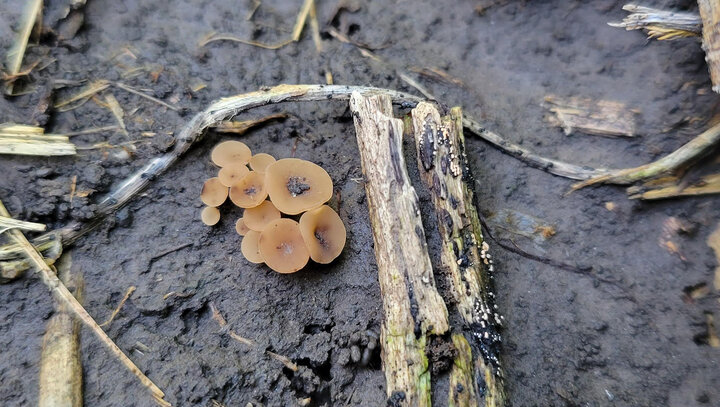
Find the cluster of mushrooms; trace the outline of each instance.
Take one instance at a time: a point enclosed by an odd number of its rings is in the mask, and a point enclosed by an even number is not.
[[[201,213],[202,222],[210,226],[217,224],[220,219],[219,207],[229,198],[232,203],[244,210],[243,216],[236,221],[236,232],[242,236],[241,252],[248,261],[258,264],[264,263],[278,273],[293,273],[305,267],[309,259],[322,264],[330,263],[342,252],[346,239],[346,229],[339,215],[325,203],[332,197],[333,185],[331,178],[323,168],[309,161],[293,158],[276,160],[273,156],[263,153],[253,154],[248,146],[238,141],[226,141],[216,145],[211,154],[211,161],[220,168],[218,176],[208,179],[204,184],[201,194],[201,200],[206,206]]]

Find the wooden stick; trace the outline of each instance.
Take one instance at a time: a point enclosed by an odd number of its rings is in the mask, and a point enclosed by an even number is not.
[[[495,310],[492,286],[493,259],[489,251],[489,246],[483,237],[472,185],[472,178],[465,153],[465,141],[463,133],[463,120],[461,107],[452,108],[449,116],[441,116],[434,104],[422,101],[411,113],[413,131],[417,149],[420,178],[430,191],[442,242],[441,262],[447,273],[457,307],[466,329],[475,340],[481,354],[476,356],[481,375],[474,379],[471,372],[457,372],[451,376],[465,388],[475,387],[475,383],[480,381],[485,391],[476,391],[480,399],[486,407],[505,406],[504,384],[499,360],[501,317]]]
[[[630,30],[644,29],[648,31],[649,37],[661,40],[673,39],[681,37],[696,36],[700,36],[702,31],[702,22],[698,13],[669,11],[630,4],[626,4],[622,9],[632,13],[627,16],[619,23],[608,23],[609,26],[623,28]]]
[[[64,304],[72,314],[81,320],[94,333],[116,358],[120,360],[130,372],[134,374],[140,381],[152,394],[156,401],[162,405],[169,405],[164,399],[164,394],[123,352],[105,333],[72,294],[45,262],[41,255],[19,230],[12,229],[7,232],[25,251],[26,255],[33,264],[41,280],[50,290],[58,301]],[[0,202],[0,216],[10,216],[1,200]]]
[[[433,272],[428,253],[416,193],[409,180],[402,151],[403,124],[401,120],[393,118],[391,99],[388,95],[366,96],[354,91],[350,99],[350,107],[353,114],[363,173],[367,181],[365,185],[374,239],[379,281],[383,300],[384,318],[381,335],[388,404],[399,406],[431,406],[431,385],[425,348],[429,334],[444,334],[448,329],[447,309],[434,284]]]
[[[82,364],[80,352],[80,321],[71,314],[63,302],[56,302],[55,313],[47,323],[42,348],[39,378],[39,407],[82,407],[83,403],[82,386]],[[66,253],[61,258],[57,267],[60,280],[68,286],[79,303],[83,302],[84,287],[82,275],[72,269],[71,253]]]
[[[720,93],[720,3],[716,0],[698,0],[699,11],[703,22],[703,43],[702,47],[706,54],[706,59],[714,91]]]

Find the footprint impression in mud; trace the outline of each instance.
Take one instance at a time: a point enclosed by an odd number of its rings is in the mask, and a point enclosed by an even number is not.
[[[277,160],[269,154],[261,153],[253,155],[249,147],[240,141],[226,141],[216,145],[211,154],[211,161],[220,168],[218,175],[205,181],[200,197],[205,206],[200,215],[202,222],[211,227],[218,223],[221,215],[218,208],[229,198],[233,204],[244,209],[244,214],[235,224],[236,232],[242,236],[241,252],[248,261],[259,264],[263,263],[278,273],[294,273],[305,267],[310,259],[317,263],[328,264],[340,255],[346,242],[346,229],[338,214],[325,203],[332,197],[333,185],[331,178],[323,168],[309,161],[293,158]]]

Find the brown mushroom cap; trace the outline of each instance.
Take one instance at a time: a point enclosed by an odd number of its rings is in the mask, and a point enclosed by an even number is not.
[[[245,258],[249,261],[256,264],[263,263],[263,257],[259,251],[259,247],[258,245],[260,236],[260,232],[250,230],[243,238],[241,244],[241,251]]]
[[[215,146],[211,153],[211,161],[220,167],[224,167],[228,165],[236,163],[247,164],[252,155],[249,147],[243,143],[235,140],[222,142]]]
[[[200,195],[202,202],[209,206],[214,207],[220,206],[228,197],[228,187],[222,184],[218,177],[207,179],[204,184]]]
[[[229,196],[231,201],[237,206],[243,208],[251,208],[259,205],[267,198],[267,191],[265,185],[265,177],[261,174],[251,170],[247,175],[233,185],[230,189]]]
[[[231,187],[240,180],[247,175],[250,171],[245,164],[237,163],[233,163],[221,168],[218,174],[218,178],[222,184],[227,187]]]
[[[253,170],[261,173],[265,173],[267,167],[272,164],[276,162],[276,160],[272,155],[264,153],[259,153],[252,156],[249,161],[249,165]]]
[[[236,221],[235,228],[236,232],[241,236],[245,236],[250,230],[245,223],[243,216]]]
[[[201,219],[204,224],[210,226],[217,224],[220,219],[220,212],[217,207],[207,206],[202,210],[201,215]]]
[[[277,161],[266,168],[265,178],[267,191],[273,204],[283,213],[294,215],[317,207],[328,201],[332,195],[333,186],[331,178],[323,168],[309,161],[292,158],[285,158]]]
[[[309,252],[312,260],[318,263],[325,264],[329,263],[339,256],[343,249],[346,241],[346,229],[340,217],[333,209],[326,205],[320,207],[306,212],[302,215],[299,222],[300,230]]]
[[[293,273],[303,268],[307,263],[309,259],[309,252],[303,240],[298,223],[292,219],[284,218],[280,218],[268,223],[263,231],[260,235],[259,244],[260,255],[265,259],[265,263],[273,270],[280,273]]]
[[[245,209],[243,218],[245,224],[250,230],[262,231],[269,222],[281,218],[281,214],[270,201],[265,201],[256,207]]]

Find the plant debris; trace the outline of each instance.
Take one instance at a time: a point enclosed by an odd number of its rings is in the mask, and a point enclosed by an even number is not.
[[[596,135],[616,137],[635,137],[635,112],[627,108],[625,104],[619,102],[606,100],[596,100],[578,97],[571,97],[565,98],[554,95],[547,95],[545,99],[545,107],[554,114],[546,117],[547,121],[553,125],[563,128],[565,134],[570,135],[576,130],[584,133]]]
[[[34,155],[45,156],[57,156],[72,155],[76,154],[76,148],[74,144],[70,143],[69,138],[63,135],[48,134],[44,134],[44,129],[40,127],[10,123],[0,124],[0,154]]]

